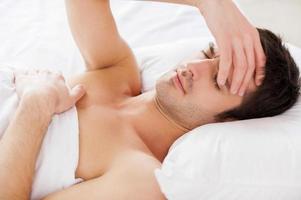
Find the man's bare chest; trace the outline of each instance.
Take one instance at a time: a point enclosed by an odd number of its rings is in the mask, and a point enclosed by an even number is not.
[[[77,176],[85,179],[89,179],[101,176],[103,174],[108,171],[113,163],[122,156],[124,152],[135,150],[142,151],[146,151],[146,148],[143,142],[127,120],[116,110],[109,107],[101,106],[92,106],[85,109],[78,109],[80,139],[79,137],[79,162],[77,170]]]
[[[87,179],[95,178],[100,176],[110,169],[110,165],[125,152],[131,150],[137,150],[145,151],[145,145],[133,128],[122,111],[122,102],[126,101],[127,98],[131,98],[130,96],[126,96],[127,88],[122,86],[116,87],[108,80],[104,79],[100,80],[95,75],[86,75],[72,80],[71,85],[83,84],[86,89],[87,93],[76,105],[78,113],[80,139],[79,137],[79,162],[75,176]]]

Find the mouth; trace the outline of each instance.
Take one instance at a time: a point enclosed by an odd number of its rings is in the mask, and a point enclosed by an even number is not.
[[[178,73],[175,69],[176,75],[175,77],[174,75],[173,81],[176,86],[177,87],[181,90],[184,95],[185,93],[185,91],[180,78],[179,77]]]

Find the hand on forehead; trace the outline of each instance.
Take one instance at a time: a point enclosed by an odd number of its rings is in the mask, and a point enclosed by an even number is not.
[[[209,42],[208,46],[205,49],[201,51],[205,56],[205,58],[210,59],[216,59],[220,60],[220,53],[218,48],[213,42]],[[247,88],[246,89],[246,93],[251,92],[249,91],[254,91],[257,87],[255,81],[255,73],[253,73],[253,75],[249,83]],[[227,81],[226,81],[228,86],[230,86],[232,85],[233,75],[233,71],[234,67],[232,66],[229,70],[229,75]],[[218,66],[219,68],[219,63]]]

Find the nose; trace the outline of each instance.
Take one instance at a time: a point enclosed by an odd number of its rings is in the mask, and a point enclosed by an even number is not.
[[[189,70],[187,65],[183,65],[183,66],[177,69],[177,72],[182,76],[189,79],[192,79],[193,77],[192,71]]]
[[[193,77],[193,80],[197,80],[202,77],[206,77],[214,72],[215,69],[216,71],[216,64],[213,59],[206,59],[204,60],[196,61],[189,63],[187,63],[187,70],[191,72]]]

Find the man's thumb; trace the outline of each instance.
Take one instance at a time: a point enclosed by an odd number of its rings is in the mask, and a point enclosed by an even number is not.
[[[71,97],[74,104],[84,96],[86,92],[84,86],[82,85],[77,85],[71,89],[70,94]]]

